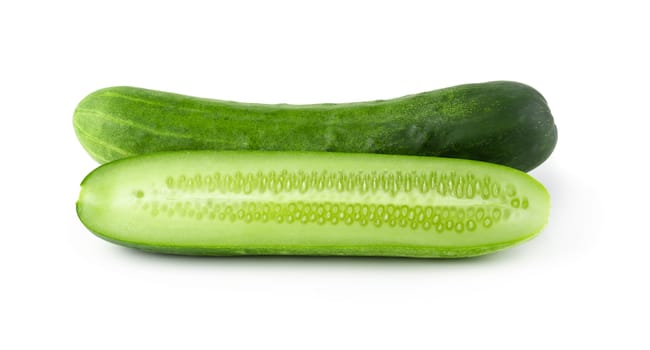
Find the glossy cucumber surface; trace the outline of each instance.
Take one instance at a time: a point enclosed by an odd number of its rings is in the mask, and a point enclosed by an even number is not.
[[[353,103],[300,105],[243,103],[194,97],[133,87],[111,87],[93,92],[81,101],[75,111],[73,121],[76,135],[87,152],[100,163],[136,155],[162,151],[187,150],[204,150],[319,151],[431,156],[471,159],[506,165],[524,171],[531,170],[549,157],[557,142],[557,132],[553,117],[544,97],[532,87],[516,82],[498,81],[485,83],[461,85],[392,99]]]
[[[236,152],[192,151],[159,153],[124,159],[100,166],[83,180],[77,206],[78,216],[86,227],[100,237],[115,243],[154,252],[195,255],[336,255],[426,257],[469,257],[494,252],[530,239],[542,230],[547,221],[550,207],[549,195],[541,184],[525,173],[503,166],[474,161],[428,157],[302,152]]]

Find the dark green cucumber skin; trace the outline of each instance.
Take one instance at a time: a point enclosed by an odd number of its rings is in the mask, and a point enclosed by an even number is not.
[[[74,114],[74,127],[81,144],[96,161],[103,163],[126,157],[160,151],[193,150],[329,151],[334,152],[392,154],[462,158],[501,164],[524,171],[532,170],[548,158],[557,143],[557,129],[546,101],[541,94],[529,86],[517,82],[498,81],[463,85],[386,100],[337,104],[292,105],[282,104],[273,105],[234,102],[193,97],[132,87],[111,87],[93,92],[80,102]]]

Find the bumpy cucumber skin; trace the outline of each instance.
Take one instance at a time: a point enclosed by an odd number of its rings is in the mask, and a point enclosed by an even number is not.
[[[334,153],[284,152],[233,152],[189,151],[185,152],[163,152],[118,160],[99,167],[89,174],[82,182],[82,189],[77,206],[77,214],[84,225],[98,237],[113,243],[150,252],[183,255],[229,256],[240,255],[300,255],[323,256],[377,256],[423,258],[460,258],[477,256],[495,252],[517,245],[536,236],[546,224],[550,208],[550,200],[546,188],[526,174],[510,168],[487,163],[456,159]],[[126,182],[140,175],[142,169],[148,177],[141,183],[153,183],[154,178],[164,178],[166,169],[161,167],[176,163],[176,168],[185,169],[185,164],[190,169],[198,163],[201,167],[214,161],[220,162],[219,167],[227,167],[231,162],[222,159],[235,159],[236,164],[245,164],[248,169],[256,169],[257,163],[265,157],[268,165],[261,165],[259,169],[269,169],[268,164],[279,173],[288,164],[289,168],[318,163],[343,164],[340,169],[350,169],[350,165],[356,164],[361,168],[399,170],[407,173],[434,164],[436,169],[455,173],[473,169],[500,179],[499,175],[518,181],[528,188],[519,188],[520,195],[531,195],[530,208],[536,211],[532,225],[506,240],[499,238],[500,232],[495,227],[493,231],[478,229],[474,232],[452,232],[418,231],[416,236],[407,237],[411,232],[408,226],[391,231],[396,237],[379,239],[361,244],[353,238],[351,242],[336,242],[340,230],[345,230],[347,237],[370,232],[382,235],[380,231],[371,225],[360,227],[354,223],[347,227],[342,221],[321,231],[334,236],[333,240],[321,239],[319,244],[313,244],[299,236],[295,241],[265,241],[268,226],[256,224],[254,236],[263,237],[257,242],[258,237],[246,238],[244,243],[221,242],[219,238],[209,238],[210,242],[196,244],[182,238],[192,234],[192,220],[184,221],[172,239],[159,237],[153,228],[146,239],[131,239],[114,230],[108,230],[97,225],[95,215],[107,215],[110,222],[125,222],[127,226],[136,225],[140,214],[130,215],[142,209],[133,207],[126,210],[129,214],[125,217],[109,208],[115,198],[102,203],[102,196],[106,197],[117,188],[126,187],[125,193],[135,193]],[[294,222],[285,228],[308,236],[310,230],[322,229],[322,225]],[[457,241],[464,235],[487,234],[489,239],[480,244],[461,244]],[[211,224],[210,232],[217,236],[229,225],[217,222]],[[464,203],[467,208],[485,205],[485,198]],[[402,197],[401,202],[396,200],[396,206],[406,203]],[[414,195],[424,198],[413,188]],[[128,172],[136,166],[141,170]],[[508,222],[500,229],[508,229]],[[423,244],[422,237],[430,237]],[[119,172],[113,173],[113,169],[121,168]],[[430,195],[437,196],[432,188]],[[252,193],[253,198],[258,198],[258,194]],[[405,240],[398,237],[405,233]],[[514,221],[513,226],[522,224]],[[330,169],[326,166],[316,169]],[[121,196],[118,201],[127,200]],[[412,238],[418,236],[417,241]]]
[[[524,171],[533,169],[549,157],[557,142],[557,129],[546,101],[541,94],[529,86],[517,82],[498,81],[485,83],[461,85],[389,100],[336,104],[292,105],[282,104],[273,105],[245,103],[199,98],[132,87],[111,87],[93,92],[81,101],[74,113],[73,124],[80,143],[97,162],[103,163],[130,156],[161,151],[198,150],[318,151],[433,156],[470,159],[505,165]]]

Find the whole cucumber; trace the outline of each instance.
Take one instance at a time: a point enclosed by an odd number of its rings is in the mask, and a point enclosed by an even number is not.
[[[300,105],[242,103],[193,97],[132,87],[112,87],[93,92],[80,102],[74,113],[74,127],[81,144],[96,161],[103,163],[130,156],[160,151],[189,150],[203,150],[321,151],[433,156],[472,159],[505,165],[525,171],[535,168],[551,155],[557,140],[557,130],[546,100],[533,88],[517,82],[499,81],[484,83],[463,85],[386,100],[353,103]]]

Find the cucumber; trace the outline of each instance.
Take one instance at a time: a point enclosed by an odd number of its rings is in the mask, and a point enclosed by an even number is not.
[[[74,128],[80,142],[91,156],[100,163],[136,155],[161,151],[210,149],[217,150],[314,151],[432,156],[472,159],[500,164],[526,171],[531,170],[548,158],[556,144],[557,131],[547,103],[540,93],[525,84],[502,81],[457,86],[388,100],[339,104],[294,105],[268,105],[205,99],[132,87],[112,87],[93,92],[80,102],[74,113]]]
[[[549,195],[541,184],[525,173],[508,167],[476,161],[430,157],[312,152],[204,151],[177,151],[156,153],[119,160],[98,167],[83,180],[77,206],[78,216],[85,226],[99,237],[118,244],[154,252],[191,255],[341,255],[419,257],[468,257],[499,251],[536,236],[546,224],[550,207]]]

